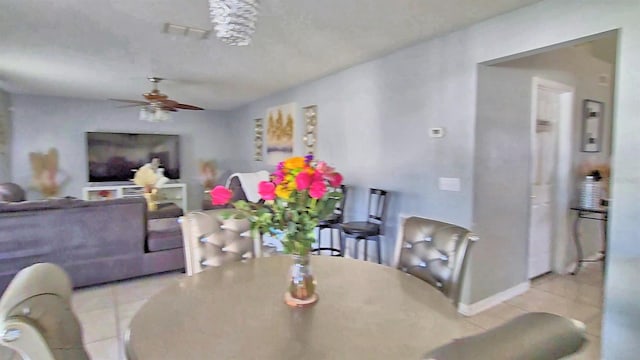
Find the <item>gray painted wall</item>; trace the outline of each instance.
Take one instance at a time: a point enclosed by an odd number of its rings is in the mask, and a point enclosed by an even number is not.
[[[473,283],[471,291],[476,297],[471,301],[478,301],[502,290],[494,284],[505,284],[509,282],[514,286],[527,281],[530,181],[531,175],[531,117],[532,79],[538,77],[562,83],[575,88],[572,130],[568,140],[572,151],[573,167],[567,171],[575,190],[579,181],[578,166],[582,161],[608,160],[610,154],[611,112],[612,88],[598,85],[599,74],[611,75],[613,66],[572,47],[568,47],[490,66],[479,66],[474,187],[474,217],[475,231],[481,234],[484,241],[477,246],[473,264],[480,277],[488,281]],[[582,99],[602,100],[608,106],[604,118],[604,151],[595,155],[579,152],[582,125]],[[558,238],[554,245],[553,269],[558,272],[565,272],[568,265],[575,261],[576,252],[570,228],[575,217],[567,206],[563,206],[555,218]],[[600,222],[583,221],[581,225],[582,242],[585,255],[592,256],[602,249]],[[576,204],[579,194],[575,191],[562,197]],[[501,268],[519,269],[506,273],[494,271]],[[501,281],[496,282],[495,277],[500,277]]]
[[[8,182],[11,180],[10,165],[10,152],[11,130],[10,105],[10,98],[8,93],[0,89],[0,183],[4,182]]]
[[[478,75],[478,87],[474,190],[474,231],[481,235],[481,240],[474,249],[470,267],[474,268],[473,275],[478,280],[468,283],[472,296],[470,302],[475,302],[521,283],[527,280],[527,253],[529,190],[530,125],[531,81],[526,75],[511,69],[503,69],[481,66]]]
[[[137,110],[129,108],[120,109],[111,101],[93,101],[58,97],[23,95],[12,95],[13,140],[12,149],[12,180],[27,188],[31,179],[31,171],[28,154],[35,151],[46,152],[51,146],[59,150],[59,169],[68,174],[68,180],[61,190],[60,196],[82,197],[82,187],[87,186],[87,160],[85,132],[95,131],[180,134],[181,181],[187,184],[188,194],[188,208],[193,209],[199,208],[202,197],[202,190],[198,177],[199,172],[198,159],[215,159],[221,168],[227,169],[232,166],[231,162],[234,140],[229,134],[230,123],[224,112],[206,111],[184,111],[174,114],[172,122],[162,123],[150,123],[137,120]],[[27,196],[31,199],[39,198],[41,194],[30,190]]]
[[[637,21],[640,5],[637,0],[596,1],[564,0],[547,0],[461,30],[257,101],[234,112],[233,130],[239,141],[238,166],[246,170],[266,167],[252,161],[252,118],[263,117],[266,109],[274,105],[295,101],[301,106],[316,103],[319,107],[319,157],[328,160],[345,173],[347,182],[361,189],[346,208],[350,217],[362,217],[364,188],[377,186],[400,192],[392,195],[393,201],[388,219],[386,248],[393,246],[398,213],[406,212],[453,222],[476,229],[472,219],[473,200],[472,178],[475,158],[473,146],[475,138],[477,64],[615,29],[621,28],[616,85],[615,129],[613,134],[614,174],[611,193],[615,201],[611,209],[609,257],[606,287],[613,290],[618,282],[630,283],[629,275],[615,264],[640,264],[640,249],[637,245],[636,219],[640,218],[640,162],[636,161],[640,150],[640,123],[636,109],[640,91],[640,72],[636,69],[640,59],[640,25]],[[630,359],[639,351],[637,342],[630,341],[620,344],[618,340],[640,329],[640,322],[631,323],[630,318],[639,319],[640,310],[617,300],[638,290],[624,290],[621,286],[605,296],[604,352],[607,359]],[[472,263],[463,302],[468,304],[483,295],[473,283],[491,281]],[[456,193],[438,191],[436,179],[441,176],[462,178],[462,192]],[[437,140],[426,137],[429,127],[446,127],[447,137]],[[473,250],[473,263],[486,263],[497,254]],[[492,286],[495,290],[508,288],[513,285],[508,278],[498,278]],[[495,268],[495,272],[518,272],[522,265],[512,268]],[[516,257],[523,254],[505,254]]]

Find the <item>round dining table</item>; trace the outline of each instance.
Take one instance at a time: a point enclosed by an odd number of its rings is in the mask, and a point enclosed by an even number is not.
[[[132,320],[126,339],[128,357],[139,360],[164,359],[421,359],[423,354],[456,338],[470,335],[481,330],[458,314],[454,306],[444,295],[422,280],[392,268],[364,261],[339,257],[312,256],[311,263],[317,282],[318,301],[311,306],[302,308],[291,307],[284,303],[284,293],[287,288],[287,274],[293,260],[288,256],[275,256],[234,263],[209,269],[190,277],[185,277],[149,299]]]

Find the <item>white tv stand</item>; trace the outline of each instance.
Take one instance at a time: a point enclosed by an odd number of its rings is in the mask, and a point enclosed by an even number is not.
[[[93,186],[83,187],[83,200],[103,200],[115,198],[138,197],[142,197],[144,192],[143,187],[133,184],[127,184],[123,185],[113,185]],[[187,210],[187,199],[186,184],[182,183],[168,183],[158,190],[158,203],[174,203],[185,211]]]

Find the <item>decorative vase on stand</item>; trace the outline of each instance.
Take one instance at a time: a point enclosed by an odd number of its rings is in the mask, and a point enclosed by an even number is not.
[[[285,302],[289,305],[295,307],[301,307],[308,306],[314,303],[318,300],[318,296],[315,291],[316,283],[310,264],[310,256],[308,253],[304,255],[294,254],[292,256],[293,263],[290,268],[288,277],[289,281],[288,290],[285,294]]]

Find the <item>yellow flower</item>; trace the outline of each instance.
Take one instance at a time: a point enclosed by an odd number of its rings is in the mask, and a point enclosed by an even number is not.
[[[284,168],[290,170],[303,168],[305,164],[305,159],[302,157],[292,157],[284,161]]]
[[[275,194],[280,198],[286,200],[290,198],[292,191],[288,186],[283,186],[283,184],[281,184],[277,186],[275,190]]]

